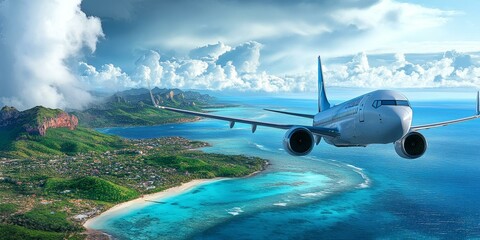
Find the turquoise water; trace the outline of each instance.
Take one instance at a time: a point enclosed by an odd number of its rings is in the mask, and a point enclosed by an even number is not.
[[[397,156],[391,144],[370,146],[366,148],[336,148],[321,142],[308,157],[292,157],[283,151],[281,141],[285,131],[259,127],[253,135],[248,125],[237,124],[234,129],[229,129],[228,123],[212,120],[203,120],[199,122],[146,127],[100,129],[100,131],[130,138],[146,138],[164,136],[182,136],[212,143],[213,147],[205,148],[204,151],[232,154],[245,154],[263,157],[272,161],[268,170],[253,177],[220,181],[200,186],[182,194],[126,212],[121,212],[93,227],[104,231],[119,239],[278,239],[375,239],[379,238],[414,239],[463,239],[480,237],[480,139],[479,120],[423,131],[430,145],[424,157],[416,160],[406,160]],[[222,109],[217,109],[218,114],[276,122],[293,122],[301,124],[311,124],[308,119],[297,118],[266,112],[260,109],[281,106],[285,109],[309,113],[314,112],[316,102],[308,100],[269,99],[258,98],[247,101],[242,107]],[[413,102],[415,125],[471,115],[475,106],[473,102]]]

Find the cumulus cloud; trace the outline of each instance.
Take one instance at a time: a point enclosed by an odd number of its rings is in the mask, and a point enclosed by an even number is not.
[[[133,82],[129,75],[124,72],[118,67],[117,67],[112,64],[104,64],[98,71],[95,67],[84,62],[80,62],[78,68],[79,77],[83,83],[84,89],[93,90],[103,90],[101,91],[109,90],[118,91],[138,87],[138,82]]]
[[[251,41],[232,47],[220,42],[215,44],[197,48],[191,51],[188,57],[163,59],[160,53],[154,50],[145,51],[135,62],[136,67],[134,71],[128,74],[112,64],[106,64],[98,69],[84,62],[79,63],[78,69],[83,83],[87,89],[99,89],[122,90],[130,88],[154,86],[170,88],[221,90],[272,92],[315,92],[317,88],[317,71],[312,71],[281,76],[258,70],[260,60],[261,44]],[[469,54],[452,51],[448,51],[434,58],[426,54],[423,61],[409,61],[409,57],[402,53],[390,54],[390,60],[381,59],[386,54],[369,56],[365,51],[354,55],[347,61],[323,66],[327,86],[377,88],[468,87],[480,87],[480,67],[477,60]],[[370,64],[372,57],[381,64]],[[224,54],[217,54],[221,48]]]
[[[395,54],[395,61],[390,64],[374,67],[369,66],[368,56],[364,53],[360,53],[353,57],[351,61],[344,65],[331,66],[325,74],[327,79],[327,84],[335,86],[348,87],[387,88],[396,88],[451,87],[471,87],[480,88],[480,66],[478,62],[473,61],[471,55],[454,51],[446,51],[440,59],[430,59],[422,63],[413,63],[408,61],[404,54]]]
[[[147,87],[149,83],[153,86],[172,88],[248,91],[273,92],[315,92],[317,88],[317,71],[311,71],[280,76],[264,71],[259,71],[261,44],[250,41],[233,47],[220,43],[194,49],[198,50],[192,59],[192,50],[189,57],[163,60],[158,52],[153,50],[147,51],[136,61],[136,70],[132,75],[132,80],[125,81],[137,86]],[[353,56],[350,60],[339,63],[323,65],[327,86],[349,87],[382,88],[462,87],[480,87],[480,66],[471,55],[454,51],[448,51],[436,58],[429,57],[420,63],[414,61],[410,62],[404,53],[390,54],[393,60],[380,60],[380,64],[371,64],[367,52],[362,52]],[[218,56],[211,54],[221,48],[229,50]],[[315,66],[313,60],[311,65]]]
[[[40,0],[36,1],[16,0],[5,0],[0,2],[0,51],[2,55],[0,62],[0,104],[15,105],[21,109],[29,108],[38,105],[57,108],[63,108],[68,107],[79,108],[91,100],[91,96],[85,91],[72,73],[69,63],[86,50],[95,51],[97,40],[103,36],[100,20],[94,17],[88,17],[80,10],[80,0],[65,1],[61,0]]]
[[[346,64],[346,66],[350,75],[354,75],[362,73],[367,71],[370,69],[368,60],[367,56],[365,52],[363,52],[359,54],[355,56],[354,56],[352,60]]]
[[[149,83],[153,86],[172,88],[205,89],[215,90],[232,89],[245,91],[252,90],[274,91],[278,90],[278,87],[271,87],[269,79],[277,78],[263,73],[257,73],[257,68],[259,64],[260,50],[260,44],[256,42],[247,42],[233,48],[221,42],[216,43],[218,44],[208,45],[194,49],[190,52],[189,56],[181,59],[172,58],[167,60],[163,60],[158,52],[153,50],[146,51],[136,62],[136,69],[132,76],[133,81],[140,86],[147,87]]]
[[[241,73],[251,73],[255,72],[260,64],[259,60],[260,56],[260,52],[261,44],[257,42],[253,41],[249,41],[236,47],[231,50],[226,52],[218,57],[217,64],[224,66],[229,62]]]
[[[196,48],[190,51],[189,55],[191,59],[208,60],[214,60],[218,59],[218,57],[226,52],[231,50],[231,47],[227,45],[222,42],[219,42],[215,44],[208,44],[208,45]]]
[[[143,80],[144,83],[148,83],[154,85],[159,85],[162,76],[164,72],[164,68],[160,64],[160,55],[157,51],[149,50],[136,61],[136,68],[135,79]]]
[[[148,51],[136,61],[137,68],[134,74],[137,82],[143,86],[150,85],[171,88],[206,89],[213,90],[222,90],[224,89],[246,91],[265,91],[269,92],[280,91],[287,91],[291,88],[286,83],[285,79],[269,74],[264,71],[258,73],[257,69],[260,63],[260,53],[261,43],[250,41],[234,47],[230,47],[220,42],[216,44],[202,47],[190,51],[190,58],[162,60],[159,53],[152,50]]]

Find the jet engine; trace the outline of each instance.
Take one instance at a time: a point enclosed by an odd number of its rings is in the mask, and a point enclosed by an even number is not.
[[[411,159],[415,159],[421,157],[425,152],[427,148],[427,142],[424,136],[421,134],[417,132],[410,132],[405,136],[401,139],[395,142],[395,149],[398,155],[404,158]]]
[[[284,138],[283,142],[284,148],[289,154],[296,156],[303,156],[309,154],[312,150],[314,146],[315,139],[311,131],[306,128],[302,127],[293,127],[287,131]]]

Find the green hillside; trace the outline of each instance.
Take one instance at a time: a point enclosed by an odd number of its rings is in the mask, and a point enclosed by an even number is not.
[[[194,117],[158,109],[151,105],[142,102],[138,103],[113,102],[100,106],[81,111],[71,112],[79,118],[79,122],[80,126],[97,128],[102,127],[129,126],[137,126],[154,125],[187,121],[192,121]],[[180,107],[192,110],[200,110],[200,108],[180,106]]]
[[[61,240],[66,239],[68,235],[64,233],[50,232],[46,231],[34,230],[19,226],[14,225],[10,225],[0,224],[0,239],[9,240],[20,240],[31,239],[54,240]]]
[[[46,136],[31,135],[17,131],[17,127],[11,128],[0,128],[0,157],[17,158],[27,158],[32,156],[41,157],[47,157],[53,155],[63,155],[61,154],[74,155],[80,153],[86,153],[90,151],[103,152],[125,146],[124,141],[118,137],[102,134],[93,130],[85,128],[78,128],[74,131],[64,128],[48,129]]]
[[[72,111],[71,113],[78,117],[81,126],[96,128],[103,127],[128,126],[140,126],[182,122],[195,120],[192,116],[162,110],[154,107],[151,98],[150,93],[148,89],[133,89],[117,93],[103,100],[102,102],[92,106],[85,110],[79,111]],[[216,99],[208,95],[190,91],[182,91],[178,89],[162,89],[156,88],[152,90],[155,101],[160,105],[191,110],[197,111],[201,111],[201,107],[210,106]]]
[[[130,200],[139,196],[138,192],[97,177],[84,177],[80,178],[72,179],[51,178],[46,181],[45,190],[48,193],[61,193],[68,190],[70,192],[66,195],[71,198],[86,199],[115,203]]]
[[[146,158],[146,163],[156,167],[164,167],[173,168],[181,172],[188,172],[199,178],[230,177],[238,177],[247,175],[257,170],[262,168],[262,162],[257,159],[250,159],[243,157],[245,156],[233,155],[227,156],[219,154],[206,154],[199,152],[192,152],[183,153],[182,155],[152,155]]]
[[[53,118],[63,112],[62,110],[58,109],[53,109],[47,108],[40,106],[38,106],[22,112],[23,116],[23,118],[28,125],[34,126],[40,124],[46,118]]]
[[[44,136],[39,135],[36,131],[29,132],[29,130],[37,128],[46,120],[56,118],[60,115],[65,113],[59,109],[52,109],[39,106],[20,112],[11,107],[4,107],[0,112],[0,157],[13,158],[27,158],[32,156],[39,157],[47,157],[53,155],[74,155],[80,153],[86,153],[91,151],[98,152],[103,152],[121,147],[125,145],[123,140],[118,137],[106,135],[90,129],[84,128],[79,128],[72,130],[63,127],[57,128],[48,128]]]

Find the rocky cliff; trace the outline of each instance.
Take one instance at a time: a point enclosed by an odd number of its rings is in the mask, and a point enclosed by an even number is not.
[[[42,136],[46,134],[47,129],[52,128],[69,128],[70,130],[74,130],[78,125],[78,118],[75,116],[64,112],[59,114],[56,117],[52,118],[44,118],[44,119],[39,125],[29,129],[25,129],[31,134],[38,134]]]
[[[19,127],[30,134],[36,134],[44,136],[49,128],[68,128],[73,131],[78,125],[78,118],[63,111],[58,109],[50,109],[39,106],[31,109],[20,112],[14,108],[5,106],[0,112],[0,127],[13,128]]]

